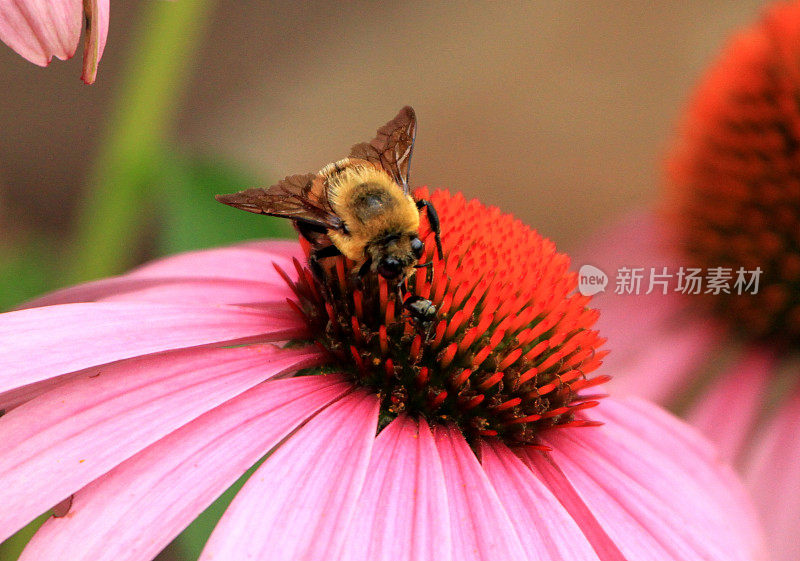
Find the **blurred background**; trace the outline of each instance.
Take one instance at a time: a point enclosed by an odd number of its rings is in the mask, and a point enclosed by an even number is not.
[[[82,84],[80,55],[42,70],[0,44],[0,308],[6,309],[38,293],[70,283],[112,274],[157,255],[268,235],[291,236],[288,225],[221,206],[212,195],[270,183],[287,174],[312,171],[346,155],[351,144],[367,139],[404,104],[414,105],[420,123],[412,169],[412,184],[457,189],[518,216],[569,252],[600,225],[658,196],[660,160],[692,85],[732,31],[757,15],[763,3],[751,0],[709,0],[681,3],[566,1],[482,3],[384,2],[219,2],[195,0],[112,0],[109,38],[95,85]],[[203,530],[164,553],[164,559],[177,559],[202,542]]]
[[[411,182],[456,190],[509,210],[569,251],[600,223],[654,198],[659,184],[659,161],[676,119],[697,76],[733,29],[756,16],[762,3],[750,0],[679,3],[563,1],[485,3],[373,2],[247,2],[112,0],[109,38],[96,83],[89,87],[80,82],[80,56],[39,69],[0,44],[1,105],[0,109],[0,275],[23,283],[0,291],[4,307],[52,286],[109,274],[152,255],[271,233],[264,221],[217,205],[209,195],[272,182],[286,174],[314,170],[345,155],[351,144],[368,138],[404,104],[414,105],[420,121]]]

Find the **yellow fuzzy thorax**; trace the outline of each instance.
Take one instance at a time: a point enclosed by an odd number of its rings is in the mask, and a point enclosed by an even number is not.
[[[387,235],[417,234],[419,227],[419,212],[412,197],[404,193],[401,187],[384,171],[366,162],[361,165],[344,160],[325,168],[322,173],[328,172],[327,197],[335,213],[345,224],[347,232],[329,231],[330,238],[343,255],[355,261],[362,261],[368,244]],[[364,196],[370,197],[372,205],[364,207]],[[334,171],[338,167],[341,171]]]

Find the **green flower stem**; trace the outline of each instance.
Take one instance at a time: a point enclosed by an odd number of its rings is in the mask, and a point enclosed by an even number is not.
[[[43,524],[50,517],[51,513],[47,512],[33,520],[27,525],[16,533],[0,544],[0,558],[4,561],[13,561],[18,559],[23,550],[35,533]]]
[[[81,209],[65,282],[77,282],[117,273],[132,265],[138,250],[137,242],[148,217],[148,202],[152,194],[159,163],[167,147],[166,138],[172,126],[176,107],[193,70],[193,53],[202,37],[213,3],[208,0],[178,0],[173,2],[161,1],[148,2],[132,42],[129,56],[109,123],[107,137],[101,145],[94,167],[89,177],[85,201]]]

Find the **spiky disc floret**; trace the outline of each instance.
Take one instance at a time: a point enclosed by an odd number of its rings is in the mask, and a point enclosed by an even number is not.
[[[737,327],[751,335],[777,337],[797,343],[800,339],[800,100],[800,5],[793,3],[773,6],[757,25],[734,37],[701,84],[688,110],[679,143],[669,162],[671,207],[687,252],[696,266],[712,268],[721,267],[734,271],[762,269],[758,294],[748,291],[740,295],[736,290],[708,297],[708,301]]]
[[[300,281],[291,283],[299,299],[297,305],[324,346],[355,382],[373,389],[382,396],[382,423],[387,423],[402,411],[424,417],[430,422],[455,421],[468,437],[498,435],[510,444],[535,444],[538,431],[553,426],[585,426],[593,423],[577,413],[596,404],[595,396],[579,395],[580,391],[607,381],[608,376],[586,377],[599,366],[605,353],[596,350],[604,342],[592,328],[599,314],[587,307],[590,298],[576,293],[577,275],[569,270],[569,257],[556,252],[554,244],[509,215],[462,196],[439,191],[430,196],[441,218],[444,261],[439,261],[428,222],[423,220],[420,236],[425,242],[426,254],[421,261],[433,259],[432,271],[422,268],[407,282],[410,293],[430,300],[437,306],[437,318],[428,325],[413,321],[394,292],[383,279],[372,273],[359,280],[351,263],[343,258],[327,259],[324,283],[315,279],[310,270],[296,263]],[[418,199],[429,195],[424,189],[417,193]]]

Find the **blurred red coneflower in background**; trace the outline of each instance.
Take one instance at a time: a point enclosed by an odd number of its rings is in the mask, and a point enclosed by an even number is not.
[[[576,294],[577,276],[551,242],[499,210],[440,191],[430,195],[441,217],[444,260],[438,261],[426,222],[420,233],[434,266],[409,279],[410,292],[431,300],[439,311],[431,326],[412,321],[383,280],[371,275],[357,283],[345,258],[327,259],[322,281],[300,264],[306,258],[298,243],[260,242],[167,257],[120,276],[62,290],[0,317],[0,407],[8,412],[0,419],[1,539],[59,502],[58,516],[47,521],[30,542],[21,559],[151,559],[235,480],[269,452],[226,511],[207,543],[201,559],[457,559],[614,560],[763,560],[760,533],[744,493],[732,472],[718,461],[712,446],[687,426],[656,407],[636,399],[615,400],[584,392],[608,378],[591,375],[602,357],[589,298]]]
[[[665,295],[660,286],[647,295],[618,290],[595,300],[602,313],[600,327],[614,342],[611,361],[615,390],[673,405],[719,445],[724,456],[734,461],[745,475],[765,521],[771,549],[778,561],[793,561],[800,556],[800,544],[796,536],[800,515],[800,397],[798,344],[800,340],[800,4],[795,2],[772,5],[757,23],[734,36],[694,93],[667,165],[668,188],[660,214],[638,214],[601,237],[602,241],[586,250],[584,259],[608,271],[637,268],[663,279],[670,275],[673,283]],[[689,286],[688,278],[693,270],[704,285]]]
[[[71,58],[77,50],[82,28],[85,28],[82,80],[89,85],[95,81],[98,65],[105,47],[108,32],[109,0],[0,0],[0,39],[19,54],[31,62],[40,66],[47,66],[54,56],[63,60]]]

